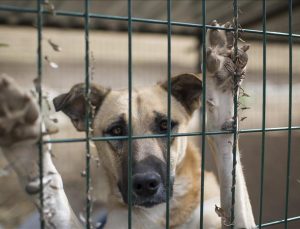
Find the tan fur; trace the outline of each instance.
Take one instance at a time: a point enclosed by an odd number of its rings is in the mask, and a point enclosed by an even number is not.
[[[183,160],[178,166],[176,173],[176,179],[178,180],[184,179],[188,181],[187,184],[188,184],[185,188],[185,193],[180,196],[174,196],[174,201],[173,199],[174,205],[171,209],[171,213],[170,217],[171,221],[170,227],[173,228],[180,225],[185,223],[189,219],[193,212],[198,206],[200,201],[200,177],[201,173],[200,168],[200,156],[199,152],[192,144],[188,144],[185,156]],[[176,190],[176,180],[175,181],[174,187]]]

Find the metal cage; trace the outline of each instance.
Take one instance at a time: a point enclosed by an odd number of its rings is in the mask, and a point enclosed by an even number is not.
[[[288,222],[300,220],[300,216],[288,218],[289,194],[290,181],[291,141],[291,135],[293,130],[300,130],[300,127],[292,125],[292,103],[293,67],[292,63],[293,57],[293,39],[300,39],[300,34],[294,34],[292,26],[292,15],[293,5],[292,0],[287,0],[289,5],[288,12],[288,18],[289,22],[288,33],[268,31],[266,29],[266,0],[261,0],[263,30],[243,29],[239,28],[238,15],[238,0],[233,0],[233,15],[235,27],[234,32],[237,37],[239,31],[246,33],[259,34],[263,36],[263,79],[262,77],[263,100],[262,127],[258,129],[237,129],[237,127],[232,131],[207,132],[205,124],[206,116],[206,93],[205,89],[206,77],[206,30],[212,27],[206,23],[206,0],[202,0],[202,17],[197,24],[177,21],[173,21],[171,12],[172,0],[168,0],[163,4],[167,4],[167,20],[158,20],[132,17],[132,4],[131,0],[127,0],[127,16],[104,15],[90,12],[90,0],[85,0],[83,4],[84,12],[58,11],[55,12],[57,16],[78,17],[84,18],[85,50],[85,63],[86,105],[87,111],[85,124],[87,128],[85,138],[59,139],[44,141],[41,138],[39,143],[40,155],[40,180],[42,180],[43,168],[43,154],[42,152],[44,143],[85,142],[86,144],[86,228],[91,228],[90,219],[91,215],[90,182],[90,140],[97,141],[118,140],[116,139],[128,140],[129,144],[128,167],[128,202],[128,228],[132,228],[131,211],[132,213],[131,195],[132,183],[131,178],[132,170],[131,166],[132,160],[131,141],[135,139],[150,138],[168,138],[168,160],[167,167],[168,175],[166,211],[166,228],[169,228],[169,224],[170,166],[170,141],[172,137],[189,136],[202,136],[202,161],[201,168],[203,172],[205,167],[206,136],[211,135],[232,133],[236,142],[238,134],[249,133],[261,133],[262,144],[261,149],[260,182],[260,206],[258,228],[281,224],[288,229]],[[200,28],[202,32],[203,88],[202,107],[202,132],[182,133],[173,134],[170,132],[171,100],[171,90],[168,91],[168,130],[167,134],[161,134],[142,136],[133,136],[131,124],[132,70],[132,24],[138,22],[164,25],[167,27],[168,57],[167,63],[168,75],[168,88],[171,89],[171,58],[172,26],[189,27]],[[91,113],[89,104],[90,82],[90,58],[89,35],[89,18],[95,18],[101,20],[116,20],[128,22],[128,67],[129,119],[128,136],[116,137],[92,137],[89,130]],[[289,119],[287,127],[279,128],[266,128],[266,55],[267,35],[288,37],[289,51]],[[285,203],[285,217],[276,221],[264,223],[262,221],[263,203],[264,193],[263,187],[264,183],[265,137],[266,133],[275,131],[288,131],[288,136],[287,171]],[[37,19],[37,28],[36,28],[38,40],[37,49],[37,61],[38,65],[37,72],[40,86],[39,95],[39,105],[42,106],[42,92],[41,87],[43,80],[42,70],[43,66],[42,59],[42,50],[43,16],[51,13],[43,7],[45,0],[37,0],[37,8],[25,8],[6,5],[0,5],[0,11],[9,11],[13,12],[35,14]],[[199,178],[201,181],[201,203],[200,228],[203,228],[204,175],[204,171]],[[233,165],[232,204],[232,217],[234,214],[234,202],[235,160]],[[237,107],[238,99],[236,92],[234,98],[235,107],[234,114],[236,123],[238,111]],[[41,213],[40,224],[41,228],[45,228],[45,223]],[[43,191],[40,195],[41,209],[43,213]],[[40,182],[41,190],[43,190],[43,182]],[[236,146],[232,154],[236,155]],[[235,45],[235,51],[237,51],[237,42]]]

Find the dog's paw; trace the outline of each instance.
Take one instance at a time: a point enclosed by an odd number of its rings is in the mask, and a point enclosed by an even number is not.
[[[38,123],[39,111],[37,105],[30,95],[23,92],[16,84],[13,79],[6,76],[0,76],[0,147],[8,147],[14,145],[15,143],[26,142],[28,141],[33,142],[37,141],[40,135],[39,130],[39,121]]]
[[[246,66],[248,61],[248,57],[247,53],[246,53],[250,46],[249,45],[245,45],[237,49],[237,55],[235,55],[234,44],[235,39],[233,31],[219,29],[215,29],[209,29],[207,32],[207,38],[208,46],[206,56],[207,54],[207,60],[206,64],[208,72],[217,80],[218,84],[223,84],[227,79],[231,79],[235,74],[242,76],[244,75]],[[228,29],[232,28],[231,24],[227,23],[221,26],[217,22],[216,20],[211,23],[212,26],[221,27]]]

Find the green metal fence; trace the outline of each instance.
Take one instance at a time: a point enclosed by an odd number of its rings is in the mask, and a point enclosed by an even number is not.
[[[129,153],[128,158],[128,228],[132,228],[132,182],[131,178],[132,174],[132,157],[131,142],[136,139],[151,138],[168,138],[167,145],[168,150],[167,155],[167,170],[168,172],[167,179],[166,226],[168,229],[170,224],[169,198],[170,194],[170,142],[172,137],[191,136],[202,136],[202,157],[201,170],[205,171],[206,136],[231,133],[234,137],[234,141],[233,145],[236,146],[238,134],[251,133],[261,133],[262,143],[261,149],[260,184],[260,205],[258,225],[259,228],[282,224],[287,228],[289,222],[300,220],[300,216],[288,218],[290,169],[291,153],[291,135],[293,130],[300,130],[300,126],[292,126],[292,92],[293,68],[292,64],[293,56],[293,39],[300,39],[300,34],[294,34],[292,26],[292,15],[293,5],[292,0],[287,0],[289,5],[288,11],[289,15],[289,33],[266,31],[266,0],[260,0],[263,11],[262,19],[263,25],[263,30],[243,29],[239,28],[238,13],[238,0],[232,0],[233,6],[234,29],[233,30],[237,39],[239,30],[245,33],[259,34],[263,36],[263,70],[262,127],[258,129],[244,129],[238,130],[236,124],[233,131],[218,131],[210,132],[206,131],[206,64],[206,30],[213,27],[206,24],[206,0],[202,0],[202,19],[199,18],[199,23],[187,23],[172,20],[172,0],[163,1],[162,4],[167,4],[167,20],[158,20],[132,17],[132,1],[128,0],[128,13],[127,17],[111,15],[106,15],[94,13],[90,13],[90,0],[83,1],[84,12],[76,12],[55,10],[56,16],[79,17],[84,18],[85,48],[85,56],[86,110],[87,110],[85,123],[86,127],[86,134],[84,138],[57,139],[44,141],[41,138],[39,142],[40,156],[40,180],[42,180],[43,168],[43,144],[50,143],[61,143],[86,142],[86,228],[93,228],[90,221],[91,213],[91,200],[90,193],[91,189],[90,174],[90,141],[129,140],[128,148]],[[140,136],[136,136],[132,135],[131,116],[132,108],[131,104],[132,92],[132,27],[133,23],[140,23],[159,24],[167,26],[168,58],[168,88],[171,88],[171,61],[172,26],[194,27],[202,30],[202,57],[203,65],[202,128],[202,132],[178,133],[171,133],[170,129],[171,125],[171,90],[168,91],[168,130],[167,134],[156,134]],[[114,137],[93,137],[90,132],[91,120],[91,114],[89,102],[90,86],[90,58],[89,35],[89,19],[94,18],[101,20],[111,20],[126,21],[128,24],[128,82],[129,106],[128,111],[129,115],[128,136]],[[266,54],[267,36],[275,36],[288,37],[289,51],[289,119],[287,127],[279,128],[266,128]],[[264,180],[265,140],[267,132],[275,132],[278,131],[288,131],[287,168],[286,190],[285,201],[285,219],[264,223],[262,221],[264,189],[263,190]],[[0,11],[9,11],[19,13],[23,13],[36,14],[37,20],[37,34],[38,38],[37,51],[37,65],[39,104],[42,107],[42,71],[43,67],[42,62],[42,48],[43,16],[53,13],[44,9],[45,0],[37,0],[37,8],[25,8],[6,5],[0,5]],[[233,164],[232,203],[232,222],[234,219],[235,168],[236,160],[236,147],[233,147],[233,153],[234,157]],[[203,228],[204,177],[204,172],[201,173],[201,205],[200,228]],[[235,108],[234,111],[234,118],[237,124],[238,102],[237,90],[235,90],[234,99]],[[40,194],[41,210],[41,214],[43,211],[43,191]],[[45,224],[42,213],[40,222],[41,228],[45,228]],[[234,46],[237,55],[237,41]],[[40,182],[41,190],[43,190],[43,182]],[[218,29],[229,30],[222,27],[217,27]]]

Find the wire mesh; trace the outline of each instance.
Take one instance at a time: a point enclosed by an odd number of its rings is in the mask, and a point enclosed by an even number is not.
[[[80,12],[57,10],[56,16],[80,17],[84,18],[85,50],[85,77],[86,113],[85,117],[86,133],[85,138],[54,139],[46,141],[40,140],[38,145],[40,150],[39,166],[40,176],[40,189],[43,191],[43,145],[49,143],[63,143],[86,142],[86,228],[91,228],[90,219],[91,210],[90,163],[90,141],[128,140],[128,228],[132,228],[132,154],[132,141],[137,139],[152,138],[167,138],[168,157],[167,169],[168,174],[167,185],[166,222],[166,228],[170,228],[170,206],[169,202],[170,196],[170,141],[172,137],[195,136],[202,136],[202,157],[201,170],[205,171],[206,136],[224,134],[233,134],[234,138],[234,142],[237,142],[237,135],[247,133],[261,133],[262,141],[261,151],[260,182],[260,194],[259,217],[258,228],[268,227],[279,224],[283,224],[286,229],[289,222],[300,220],[300,216],[288,218],[290,178],[291,146],[291,139],[292,131],[300,130],[300,126],[292,126],[292,103],[293,67],[292,63],[293,57],[293,39],[300,39],[300,34],[295,34],[292,27],[293,21],[292,14],[293,4],[292,0],[288,0],[289,5],[288,9],[289,15],[289,29],[288,33],[281,32],[267,31],[266,24],[267,17],[266,0],[262,0],[262,14],[263,29],[259,30],[238,28],[238,0],[233,0],[234,29],[229,29],[222,27],[213,27],[210,25],[206,25],[206,0],[202,0],[202,24],[191,23],[172,21],[172,0],[167,0],[167,20],[160,20],[132,17],[132,1],[128,0],[128,13],[127,17],[94,13],[89,13],[90,0],[84,0],[84,13]],[[262,127],[257,129],[238,129],[236,124],[234,131],[206,131],[206,73],[206,29],[217,28],[223,30],[230,30],[234,31],[237,37],[240,30],[246,33],[258,34],[263,35],[263,70]],[[128,136],[116,137],[92,137],[90,130],[91,124],[90,95],[90,67],[89,28],[89,21],[92,17],[102,20],[116,20],[128,22],[128,116]],[[132,135],[132,103],[132,23],[145,23],[167,25],[168,61],[168,130],[167,134],[157,134],[138,136]],[[202,132],[176,133],[172,133],[170,129],[171,125],[171,65],[172,61],[171,56],[172,52],[171,48],[172,30],[172,26],[178,26],[200,28],[202,32],[203,88],[202,105]],[[266,54],[267,36],[282,36],[288,38],[289,50],[289,100],[288,123],[288,127],[272,128],[266,128],[266,79],[267,75],[266,71],[267,59]],[[278,131],[288,131],[287,164],[285,206],[285,215],[284,219],[265,223],[262,222],[263,209],[264,189],[265,140],[267,132],[275,132]],[[37,20],[37,66],[39,105],[42,106],[42,72],[43,68],[42,55],[43,16],[52,13],[43,8],[44,0],[37,0],[37,8],[26,8],[7,5],[0,5],[0,11],[9,11],[19,13],[23,13],[36,14]],[[201,173],[201,199],[200,228],[203,228],[204,176],[204,172]],[[44,197],[42,191],[40,194],[40,227],[45,229],[45,223],[43,215],[43,207]],[[235,158],[233,164],[232,209],[231,216],[234,217],[234,207],[235,165],[236,161]],[[233,113],[237,124],[237,94],[235,94],[234,100],[235,108]],[[236,148],[234,146],[233,155],[236,155]],[[237,42],[234,49],[237,51]]]

